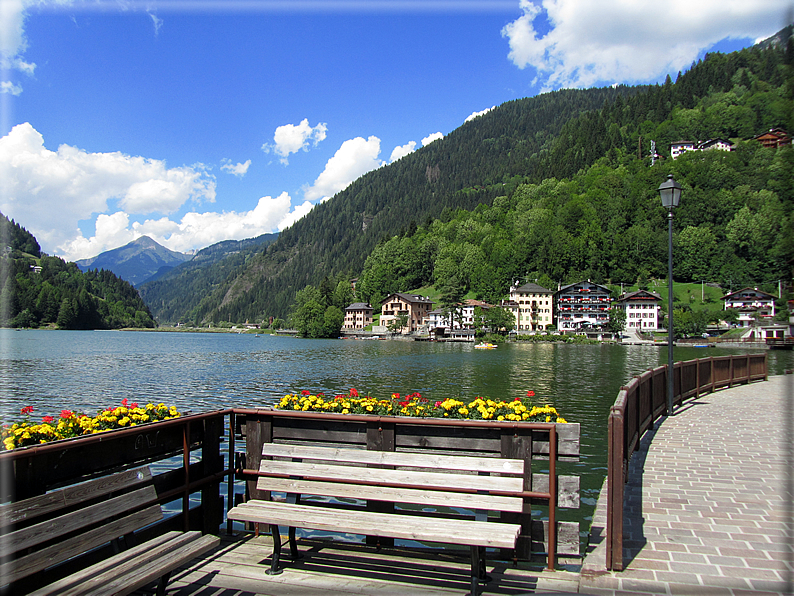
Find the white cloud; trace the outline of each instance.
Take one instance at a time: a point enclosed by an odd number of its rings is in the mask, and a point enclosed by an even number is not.
[[[250,159],[243,163],[234,164],[228,159],[224,158],[222,161],[221,170],[225,171],[230,174],[240,177],[244,176],[247,172],[251,164],[251,160]]]
[[[301,150],[308,151],[310,141],[316,147],[318,143],[326,138],[327,126],[325,123],[319,123],[314,127],[310,127],[308,119],[304,119],[297,125],[287,124],[276,128],[274,135],[274,145],[265,144],[261,148],[266,152],[272,151],[281,157],[280,161],[284,164],[288,164],[288,156]]]
[[[26,11],[28,7],[39,4],[49,4],[60,5],[67,4],[70,0],[18,0],[0,0],[0,68],[18,70],[28,75],[32,75],[36,65],[25,61],[22,56],[27,48],[27,39],[25,35],[25,20],[27,16]]]
[[[20,85],[15,84],[10,81],[2,81],[0,84],[0,93],[8,93],[12,95],[17,96],[22,93],[23,89]]]
[[[154,27],[154,31],[155,37],[157,37],[161,28],[163,24],[163,20],[159,18],[156,14],[150,10],[146,10],[147,14],[151,17]]]
[[[380,139],[375,136],[371,136],[366,140],[362,137],[346,140],[335,154],[327,163],[324,170],[315,181],[313,185],[305,190],[305,200],[312,201],[325,197],[329,197],[345,188],[355,179],[368,172],[383,165],[386,163],[378,159],[380,152]]]
[[[444,135],[440,132],[436,132],[427,136],[427,137],[423,138],[421,142],[423,147],[435,141],[435,140],[442,139]]]
[[[60,246],[69,240],[81,221],[106,212],[110,201],[117,202],[123,211],[130,214],[165,213],[173,212],[189,200],[214,202],[216,181],[199,166],[167,168],[165,162],[119,153],[91,153],[63,144],[55,152],[45,149],[43,136],[28,123],[15,126],[5,137],[0,138],[0,178],[3,182],[3,193],[0,199],[0,211],[25,223],[45,247]]]
[[[202,248],[223,240],[250,238],[286,228],[311,210],[313,204],[305,202],[291,210],[291,197],[284,191],[277,197],[261,197],[253,210],[242,212],[188,212],[178,222],[165,217],[130,223],[128,214],[119,211],[111,215],[102,214],[97,217],[95,235],[86,239],[78,230],[75,237],[58,247],[58,254],[69,260],[77,260],[94,256],[104,251],[118,247],[144,235],[173,250],[184,252],[196,248]]]
[[[537,3],[519,0],[523,15],[503,28],[502,35],[508,39],[510,48],[509,57],[519,68],[533,67],[537,72],[537,80],[547,89],[574,87],[587,87],[599,84],[647,82],[689,67],[701,51],[706,50],[723,39],[764,38],[779,30],[792,0],[670,0],[666,2],[638,2],[595,0],[541,0]],[[551,26],[547,34],[540,36],[535,27],[536,18],[544,18],[543,11]]]
[[[492,107],[485,109],[481,111],[474,112],[466,118],[464,122],[468,122],[493,110],[496,106],[492,106]]]
[[[404,145],[395,147],[392,152],[389,159],[389,163],[396,161],[401,158],[415,151],[416,145],[416,141],[411,141]]]

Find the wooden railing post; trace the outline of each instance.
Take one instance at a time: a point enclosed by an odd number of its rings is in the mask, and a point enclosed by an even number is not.
[[[608,428],[608,469],[607,492],[607,544],[606,567],[610,570],[622,570],[623,501],[624,481],[624,433],[623,414],[620,408],[616,406],[612,406],[609,417]]]

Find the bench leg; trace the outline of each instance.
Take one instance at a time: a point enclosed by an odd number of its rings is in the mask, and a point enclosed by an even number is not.
[[[171,572],[169,572],[160,577],[156,591],[156,596],[165,596],[167,584],[170,578]]]
[[[295,561],[300,558],[300,554],[298,551],[296,539],[296,527],[289,527],[289,533],[290,555],[292,560]]]
[[[481,565],[480,546],[471,546],[471,590],[470,592],[471,596],[477,596],[477,590],[479,582]]]
[[[281,538],[278,526],[274,524],[270,524],[271,532],[273,540],[273,551],[271,569],[265,572],[269,575],[279,575],[284,570],[279,569],[279,565],[281,550]]]

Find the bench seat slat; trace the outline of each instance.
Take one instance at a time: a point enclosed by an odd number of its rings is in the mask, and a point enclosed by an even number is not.
[[[502,476],[481,476],[469,474],[445,473],[405,470],[397,470],[299,462],[275,461],[263,460],[260,465],[260,472],[268,474],[278,474],[288,476],[305,476],[317,480],[331,480],[360,481],[369,484],[382,484],[444,489],[475,490],[489,490],[507,492],[520,492],[523,488],[523,478]]]
[[[0,576],[4,581],[13,582],[104,544],[111,540],[139,529],[163,519],[162,513],[159,505],[154,505],[149,508],[93,529],[64,541],[56,543],[15,560],[7,562],[0,566]]]
[[[303,505],[253,500],[233,508],[228,514],[229,519],[295,527],[423,541],[498,548],[514,548],[521,526],[517,524],[423,517],[418,518],[366,511],[350,511]]]
[[[214,536],[202,536],[200,532],[181,532],[173,531],[125,551],[34,592],[31,596],[77,596],[87,594],[118,595],[127,594],[153,581],[209,549],[219,544],[219,538]]]
[[[260,477],[256,485],[259,490],[356,499],[384,501],[398,503],[408,503],[417,505],[465,508],[470,510],[479,509],[521,513],[523,509],[523,499],[519,497],[511,497],[410,489],[329,482],[312,481],[272,477]]]
[[[91,506],[9,533],[6,538],[8,544],[12,546],[13,551],[18,551],[34,546],[115,516],[122,512],[143,506],[156,500],[156,491],[152,485],[100,502]]]
[[[404,452],[370,451],[361,449],[340,448],[266,443],[263,446],[262,455],[267,456],[297,458],[331,461],[347,463],[373,464],[425,468],[434,468],[461,471],[514,474],[524,474],[524,460],[465,456],[429,454],[419,454]]]
[[[164,555],[157,560],[130,570],[127,578],[119,578],[106,585],[101,585],[96,589],[85,594],[85,596],[105,596],[110,593],[116,596],[126,596],[142,586],[155,581],[166,573],[172,572],[202,554],[217,547],[220,543],[220,538],[212,535],[202,535],[199,531],[188,533],[197,537],[178,549]]]

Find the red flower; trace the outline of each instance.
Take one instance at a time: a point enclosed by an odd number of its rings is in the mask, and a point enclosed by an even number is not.
[[[127,407],[128,400],[129,399],[125,398],[121,401],[122,406]]]
[[[521,398],[517,397],[513,399],[515,400],[513,401],[521,401]]]
[[[60,417],[66,419],[67,419],[72,416],[73,413],[70,411],[65,409],[61,411]]]
[[[403,401],[399,401],[398,404],[399,405],[403,407],[405,407],[409,405],[409,401],[407,400]]]
[[[312,393],[308,390],[303,390],[301,391],[301,395],[307,396],[305,395],[309,395]]]
[[[130,408],[135,409],[139,407],[139,406],[137,402],[133,402],[130,406]]]
[[[341,394],[334,397],[335,401],[342,401],[346,399],[346,396]]]
[[[28,415],[33,412],[33,406],[26,406],[21,409],[21,414]]]
[[[535,392],[531,390],[527,391],[527,397],[531,397],[530,398],[535,396]]]
[[[325,396],[324,392],[319,392],[315,395],[317,395],[317,397],[323,397]]]
[[[393,393],[391,397],[393,398],[391,399],[399,400],[400,398],[400,394],[398,393]]]
[[[358,392],[355,388],[351,388],[349,392],[350,397],[354,398],[358,398],[359,397],[359,393]]]
[[[51,416],[44,416],[42,419],[43,422],[48,424],[53,422],[54,420],[55,419]]]
[[[441,401],[437,401],[436,400],[435,405],[436,408],[441,407],[441,406],[443,402]]]

